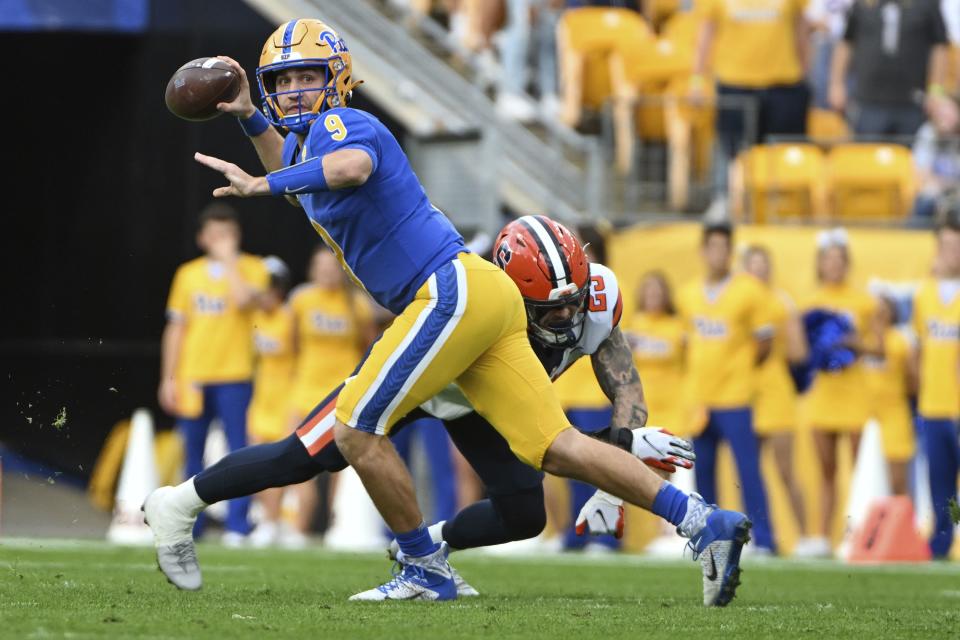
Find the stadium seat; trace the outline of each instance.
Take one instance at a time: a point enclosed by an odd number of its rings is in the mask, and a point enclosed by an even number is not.
[[[736,161],[740,165],[736,170],[741,172],[747,212],[751,215],[753,222],[762,223],[769,221],[773,218],[798,217],[809,218],[824,211],[824,196],[823,188],[825,164],[823,154],[819,147],[811,144],[785,144],[757,145],[746,151]]]
[[[832,216],[843,219],[895,219],[904,217],[910,213],[916,188],[916,176],[910,150],[900,145],[884,144],[845,143],[835,146],[828,155],[827,174]]]
[[[562,105],[561,120],[571,127],[579,123],[584,109],[599,111],[612,95],[609,62],[612,53],[626,49],[641,46],[652,38],[652,34],[644,19],[637,12],[626,9],[590,7],[567,10],[560,19],[557,30],[558,61],[560,72],[560,86]]]
[[[813,141],[820,144],[834,144],[851,140],[851,130],[843,116],[836,111],[825,109],[812,108],[808,111],[807,124],[807,135]]]
[[[693,106],[686,102],[694,60],[694,47],[701,21],[690,12],[672,16],[664,28],[662,37],[634,43],[617,51],[611,56],[610,69],[612,92],[615,97],[614,124],[616,167],[623,176],[631,171],[636,137],[645,141],[666,142],[668,147],[668,188],[670,208],[681,209],[686,206],[690,168],[694,166],[700,176],[708,170],[714,117],[712,84],[708,84],[704,105]]]

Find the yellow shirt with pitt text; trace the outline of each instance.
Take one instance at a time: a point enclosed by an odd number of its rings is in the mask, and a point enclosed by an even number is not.
[[[686,324],[688,338],[687,349],[687,374],[690,378],[691,400],[707,408],[728,409],[750,406],[754,396],[757,372],[756,361],[756,338],[770,336],[772,332],[769,298],[770,294],[754,277],[746,274],[734,274],[721,284],[709,285],[703,280],[696,280],[682,289],[677,299],[678,309]]]
[[[802,0],[696,0],[695,7],[704,17],[714,22],[716,31],[711,56],[715,78],[720,82],[729,85],[757,88],[777,85],[794,84],[802,80],[803,71],[796,47],[795,29],[796,21],[803,13],[806,3]]]
[[[931,280],[923,282],[915,294],[913,308],[913,327],[919,341],[920,359],[918,411],[924,417],[934,419],[957,419],[960,415],[960,340],[960,282]]]
[[[184,322],[185,334],[178,361],[176,375],[178,379],[190,384],[223,383],[251,380],[253,367],[252,308],[240,309],[232,299],[224,265],[204,256],[180,265],[174,277],[167,304],[167,319]],[[261,259],[253,255],[242,254],[238,257],[237,268],[245,283],[257,290],[265,290],[269,282],[269,274]]]

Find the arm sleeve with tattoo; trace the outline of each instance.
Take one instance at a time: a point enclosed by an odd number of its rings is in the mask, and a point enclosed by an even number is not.
[[[645,426],[647,418],[647,408],[645,403],[641,381],[633,361],[632,353],[620,329],[615,327],[609,336],[591,357],[595,375],[601,388],[613,405],[612,427],[633,428]]]

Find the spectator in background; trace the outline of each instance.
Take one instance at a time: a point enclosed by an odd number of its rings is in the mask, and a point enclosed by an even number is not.
[[[247,415],[250,444],[262,444],[281,440],[290,433],[289,406],[289,392],[293,380],[294,360],[293,337],[293,317],[285,303],[291,284],[290,270],[284,262],[275,256],[269,256],[263,260],[270,274],[270,286],[260,298],[258,307],[253,314],[253,336],[257,359],[255,372],[253,397]],[[253,547],[267,547],[277,542],[281,535],[281,510],[284,488],[273,488],[261,492],[257,497],[263,510],[263,518],[249,536]]]
[[[702,0],[694,6],[704,17],[694,59],[694,73],[691,79],[691,97],[695,100],[703,100],[705,82],[711,66],[717,85],[718,112],[717,117],[718,152],[715,167],[715,197],[707,219],[725,219],[727,215],[726,197],[729,164],[739,151],[774,134],[801,136],[805,134],[809,93],[804,78],[807,61],[808,29],[804,16],[805,0],[756,0],[747,4],[722,0]]]
[[[507,0],[507,20],[502,43],[502,60],[503,68],[497,100],[497,111],[501,116],[523,122],[532,121],[536,116],[536,110],[526,97],[528,74],[528,61],[531,41],[535,42],[536,60],[534,75],[543,118],[555,118],[559,109],[557,69],[556,31],[560,14],[564,4],[564,0]]]
[[[661,427],[681,437],[690,438],[697,432],[691,426],[703,420],[689,412],[691,405],[684,396],[684,361],[686,353],[686,339],[684,322],[677,312],[670,283],[661,271],[651,271],[644,274],[637,289],[635,309],[627,321],[622,323],[624,335],[632,351],[634,363],[643,382],[645,399],[649,413],[648,425]],[[674,526],[660,525],[658,540],[651,543],[654,547],[664,540],[672,550],[677,536]]]
[[[269,274],[260,258],[240,252],[241,229],[237,212],[228,205],[215,201],[200,213],[197,243],[205,254],[180,266],[174,276],[167,305],[167,323],[162,336],[159,402],[164,410],[177,417],[177,426],[183,436],[186,453],[184,474],[191,477],[203,470],[203,457],[209,424],[215,417],[221,420],[231,452],[247,445],[246,415],[252,392],[253,355],[252,316],[258,297],[268,284]],[[229,501],[223,543],[230,545],[241,545],[250,528],[247,518],[250,497]],[[202,533],[203,517],[197,519],[194,537]]]
[[[754,551],[769,554],[774,552],[774,542],[768,513],[765,486],[760,472],[758,442],[754,431],[751,405],[755,391],[757,368],[769,355],[772,341],[769,295],[753,276],[731,273],[733,229],[726,223],[708,223],[703,229],[702,254],[706,267],[706,278],[693,281],[681,290],[677,305],[688,335],[687,366],[693,402],[705,411],[706,423],[694,442],[696,487],[707,503],[716,503],[716,456],[719,443],[725,439],[732,449],[737,466],[746,511],[753,523]]]
[[[821,517],[815,526],[810,555],[828,557],[831,553],[830,535],[837,502],[837,451],[839,439],[848,435],[855,460],[861,432],[870,415],[864,370],[858,356],[868,353],[883,357],[882,346],[873,330],[876,301],[866,292],[849,284],[850,256],[847,234],[842,228],[819,233],[817,240],[816,274],[818,286],[804,309],[830,312],[847,319],[852,330],[843,340],[843,347],[853,352],[847,365],[828,370],[817,370],[807,396],[807,411],[821,468]]]
[[[936,233],[937,243],[937,272],[934,277],[922,283],[915,294],[913,306],[913,327],[918,339],[917,351],[919,378],[918,408],[923,444],[928,461],[929,476],[935,521],[930,543],[932,554],[938,558],[948,557],[955,530],[949,511],[949,502],[957,496],[957,475],[960,470],[960,457],[957,422],[960,417],[960,201],[954,200],[945,203]]]
[[[685,352],[685,329],[683,321],[677,314],[670,286],[663,272],[654,271],[644,274],[638,287],[635,312],[624,329],[624,333],[633,354],[635,364],[643,382],[646,400],[649,413],[648,424],[665,428],[677,435],[685,437],[691,435],[689,416],[684,414],[684,408],[687,404],[682,397],[683,381],[683,363]]]
[[[796,392],[789,368],[790,364],[804,363],[808,357],[806,339],[795,303],[786,292],[773,286],[771,258],[766,248],[753,244],[745,251],[742,259],[745,272],[755,276],[768,291],[769,311],[773,328],[773,340],[770,354],[759,367],[754,400],[754,424],[761,448],[769,447],[772,451],[781,480],[787,491],[791,508],[801,536],[793,552],[795,556],[804,557],[810,555],[811,541],[806,535],[807,523],[802,496],[793,472],[794,437],[798,424]]]
[[[314,251],[308,269],[309,281],[295,288],[291,294],[289,303],[294,319],[294,341],[296,352],[296,363],[291,399],[290,429],[301,423],[325,396],[351,375],[376,334],[371,303],[346,281],[346,276],[333,252],[323,244],[318,244]],[[311,480],[298,485],[300,504],[298,515],[298,532],[291,532],[282,542],[288,546],[301,546],[305,543],[317,502],[316,484]]]
[[[947,193],[960,187],[960,108],[957,97],[940,100],[933,107],[930,114],[930,120],[919,128],[913,148],[913,156],[918,175],[919,186],[913,213],[915,221],[922,225],[932,224],[937,202]]]
[[[913,136],[924,121],[924,108],[930,109],[935,100],[942,99],[946,59],[946,34],[938,0],[856,0],[849,14],[843,41],[838,44],[832,63],[829,97],[830,106],[840,112],[848,108],[856,135],[879,136]],[[852,104],[848,104],[846,78],[851,69],[856,80]]]
[[[838,43],[842,40],[846,25],[846,16],[854,0],[810,0],[805,11],[806,18],[814,30],[811,36],[812,54],[810,77],[814,106],[821,109],[830,109],[828,100],[833,53]]]
[[[908,466],[914,455],[916,449],[912,416],[909,404],[909,397],[916,389],[916,368],[912,356],[913,346],[909,337],[898,328],[899,314],[895,300],[882,296],[875,316],[876,332],[883,339],[883,357],[869,356],[864,359],[869,386],[871,410],[880,427],[884,454],[888,464],[892,493],[896,495],[908,495]]]

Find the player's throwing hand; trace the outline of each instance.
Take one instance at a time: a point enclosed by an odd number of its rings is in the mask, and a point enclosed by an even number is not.
[[[241,118],[249,118],[255,113],[256,109],[251,98],[249,81],[245,71],[241,65],[230,57],[224,56],[217,56],[218,59],[228,64],[232,68],[239,78],[240,82],[240,88],[237,96],[232,102],[222,102],[217,104],[216,107],[219,111]]]

